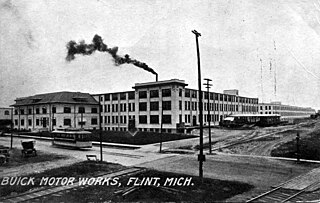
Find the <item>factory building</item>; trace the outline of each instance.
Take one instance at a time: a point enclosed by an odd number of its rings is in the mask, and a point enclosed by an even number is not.
[[[301,107],[286,105],[280,103],[282,102],[272,102],[270,103],[259,103],[259,113],[262,114],[280,114],[282,120],[289,120],[297,118],[305,118],[310,117],[310,116],[315,114],[316,112],[315,110],[309,107]]]
[[[118,92],[92,95],[98,101],[102,107],[101,117],[103,130],[126,131],[132,128],[136,128],[141,131],[160,132],[161,127],[164,132],[177,132],[178,128],[199,125],[199,97],[198,90],[186,88],[187,85],[184,80],[174,79],[169,80],[143,83],[136,83],[133,87],[134,91]],[[253,98],[243,97],[238,95],[238,90],[227,90],[223,93],[207,92],[203,91],[203,104],[204,125],[208,125],[208,109],[210,109],[210,119],[212,125],[216,124],[229,114],[258,113],[258,98]],[[210,101],[208,107],[208,97]]]
[[[56,92],[54,93],[40,94],[28,97],[18,98],[15,101],[16,103],[12,105],[14,107],[13,114],[13,121],[14,129],[21,130],[37,130],[50,131],[57,128],[66,128],[70,127],[74,128],[95,129],[99,128],[99,104],[89,93],[71,92]]]

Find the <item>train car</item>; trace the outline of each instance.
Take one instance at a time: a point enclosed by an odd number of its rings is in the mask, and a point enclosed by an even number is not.
[[[53,139],[52,144],[52,145],[68,147],[77,148],[92,148],[91,133],[92,132],[82,130],[80,129],[59,129],[52,132]]]
[[[227,127],[242,127],[246,125],[258,126],[262,126],[264,127],[266,126],[279,125],[281,121],[280,120],[280,115],[278,114],[232,114],[234,115],[229,115],[223,120],[219,123],[220,126]]]

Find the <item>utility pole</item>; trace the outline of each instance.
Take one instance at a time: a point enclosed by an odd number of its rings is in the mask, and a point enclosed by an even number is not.
[[[202,183],[203,181],[203,163],[205,160],[205,155],[203,155],[203,105],[202,100],[201,81],[200,54],[199,48],[198,37],[202,35],[201,34],[195,30],[192,30],[192,33],[195,34],[196,42],[197,53],[198,67],[198,79],[199,97],[199,113],[200,131],[200,154],[198,155],[199,167],[199,176],[201,180]]]
[[[296,151],[297,161],[299,164],[300,160],[300,154],[301,156],[300,149],[300,138],[299,131],[296,136]]]
[[[210,108],[210,96],[209,89],[212,87],[209,87],[213,85],[208,82],[213,81],[211,79],[205,78],[203,79],[207,81],[207,83],[204,83],[204,85],[206,85],[207,90],[208,102],[207,107],[208,115],[207,119],[209,126],[209,151],[210,155],[212,153],[212,149],[211,134],[211,124],[210,126],[211,121]]]
[[[99,114],[99,131],[100,147],[100,160],[102,163],[103,159],[102,146],[102,131],[101,122],[102,124],[101,113],[102,107],[100,101],[101,103],[101,99],[99,97],[100,102],[99,100],[99,108],[98,106]]]

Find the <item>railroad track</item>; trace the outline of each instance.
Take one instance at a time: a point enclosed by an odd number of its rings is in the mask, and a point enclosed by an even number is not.
[[[307,193],[307,190],[319,184],[320,183],[316,182],[306,187],[301,190],[296,190],[286,189],[281,186],[275,188],[269,191],[251,199],[247,201],[247,203],[254,202],[290,202],[305,201],[320,200],[319,193],[314,194],[312,193]],[[310,200],[306,200],[307,197]]]
[[[75,183],[71,185],[57,186],[52,186],[52,187],[35,190],[9,197],[0,198],[0,203],[4,203],[23,202],[34,202],[35,200],[39,200],[44,197],[54,195],[63,192],[67,190],[73,190],[77,188],[82,188],[91,186],[89,185],[80,185],[79,182],[75,182]],[[132,175],[140,173],[146,170],[147,169],[135,167],[125,169],[121,170],[103,174],[99,174],[98,176],[92,176],[95,177],[114,178],[118,177],[119,178],[130,175]]]
[[[219,150],[225,148],[231,147],[232,146],[249,142],[263,138],[275,135],[275,134],[284,132],[286,131],[295,129],[301,127],[301,125],[296,125],[296,126],[289,128],[284,129],[279,131],[268,133],[257,136],[256,137],[255,132],[247,136],[238,138],[231,140],[230,140],[219,146],[212,148],[213,152],[215,150]]]
[[[310,201],[315,200],[320,201],[320,180],[318,179],[309,183],[310,184],[305,184],[304,180],[308,180],[313,177],[319,173],[318,169],[314,169],[308,173],[300,175],[281,184],[276,186],[272,189],[260,195],[255,197],[248,200],[247,203],[254,202],[289,202]],[[293,184],[297,186],[302,184],[302,187],[292,187],[288,186]]]

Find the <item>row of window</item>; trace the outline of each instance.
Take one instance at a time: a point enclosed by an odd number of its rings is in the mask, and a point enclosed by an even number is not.
[[[159,111],[159,102],[157,101],[153,101],[155,102],[150,102],[150,111]],[[171,101],[162,101],[162,109],[165,110],[171,110]],[[139,105],[139,111],[147,111],[147,102],[140,102]]]
[[[213,93],[203,92],[203,97],[204,99],[208,99],[210,94],[210,100],[216,100],[232,102],[249,103],[254,104],[258,104],[258,99],[252,98],[248,98],[240,97],[232,95],[228,95],[216,93]],[[195,90],[185,89],[185,97],[197,98],[197,94],[199,92]],[[180,89],[179,89],[179,95],[181,98],[182,94],[182,90]]]
[[[219,119],[219,115],[214,114],[216,115],[214,115],[210,114],[210,118],[208,114],[204,114],[203,117],[204,115],[204,122],[209,122],[209,121],[213,122],[220,121]],[[185,119],[184,122],[186,123],[193,123],[193,121],[191,121],[191,115],[185,115]],[[182,115],[179,115],[179,123],[182,123],[183,122],[182,119]],[[194,119],[196,119],[195,115],[193,118]]]
[[[71,113],[71,107],[64,107],[63,109],[63,113]],[[86,113],[86,111],[85,107],[79,107],[78,109],[78,113]],[[98,111],[96,107],[92,107],[91,109],[91,113],[98,113]],[[46,114],[48,113],[47,108],[43,107],[42,110],[42,114]],[[35,108],[35,114],[40,114],[40,108]],[[25,109],[20,109],[20,115],[24,115],[25,113]],[[52,107],[52,109],[51,113],[56,113],[56,107]],[[32,114],[32,110],[30,107],[28,110],[28,114],[30,115]],[[15,109],[15,115],[18,115],[18,109]]]
[[[108,124],[116,124],[120,123],[121,124],[126,124],[127,122],[127,116],[105,116],[105,123]],[[152,124],[159,124],[159,115],[150,115],[150,118],[149,123]],[[147,124],[148,122],[148,116],[146,115],[140,115],[139,118],[139,123],[142,124]],[[171,124],[171,115],[163,115],[163,123],[166,124]],[[129,116],[129,120],[131,120],[131,119],[135,120],[135,116]]]
[[[127,104],[125,103],[122,103],[118,104],[110,104],[104,105],[104,112],[111,112],[112,109],[112,112],[118,112],[119,109],[121,113],[122,112],[126,112],[127,110]],[[128,103],[128,111],[131,112],[135,111],[135,103]]]
[[[161,90],[162,94],[162,97],[170,97],[171,95],[171,89],[163,89]],[[158,98],[159,96],[159,90],[150,90],[150,98]],[[147,98],[147,91],[139,91],[139,97],[140,99],[145,98]]]
[[[127,122],[127,116],[105,116],[105,118],[104,122],[107,124],[118,124],[118,123],[122,124],[126,124]],[[135,116],[129,116],[129,120],[131,119],[135,119]]]
[[[150,115],[149,118],[149,124],[159,124],[159,117],[161,116],[157,115]],[[139,118],[139,124],[148,124],[148,116],[146,115],[140,115]],[[163,115],[162,119],[162,123],[165,124],[171,124],[171,115]]]
[[[128,129],[124,127],[105,127],[104,130],[113,131],[125,131]],[[160,129],[158,128],[138,128],[140,132],[141,131],[148,132],[146,131],[155,132],[160,132]],[[172,129],[162,129],[162,132],[166,132],[171,133],[172,131]]]
[[[44,124],[49,125],[49,119],[38,119],[38,117],[35,121],[35,125],[38,126],[43,126]],[[63,125],[66,126],[71,126],[71,119],[67,118],[66,117],[63,121]],[[91,118],[91,125],[97,125],[98,123],[98,119],[96,118]],[[25,120],[23,119],[20,120],[20,125],[23,126],[25,125]],[[32,126],[32,119],[28,119],[28,126]],[[56,126],[56,119],[54,119],[52,120],[53,124],[51,125]],[[14,122],[17,127],[18,124],[18,119],[15,119]],[[82,122],[82,125],[85,125],[85,122]],[[79,125],[81,125],[81,122],[79,122]]]
[[[233,105],[225,104],[217,104],[209,103],[209,107],[210,111],[239,111],[239,106],[242,106],[242,111],[245,112],[254,112],[258,111],[258,107],[254,106]],[[195,111],[197,110],[197,106],[200,103],[196,102],[185,101],[185,110],[190,110]],[[208,103],[203,103],[204,110],[207,111],[208,109]],[[182,110],[182,101],[179,101],[179,110]]]
[[[120,99],[121,100],[125,100],[127,99],[127,95],[129,100],[134,99],[135,99],[135,92],[129,92],[127,93],[119,93],[105,94],[104,97],[105,101],[116,100]],[[100,98],[101,102],[103,99],[102,95]]]

